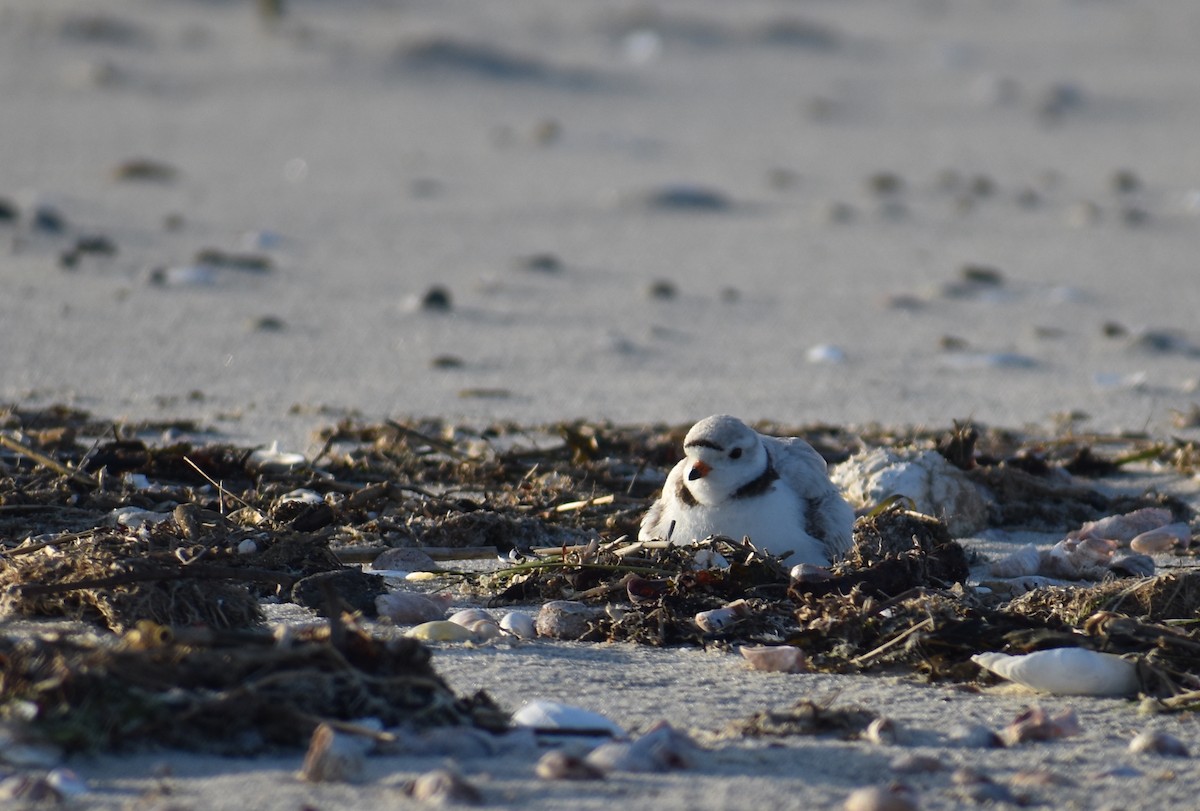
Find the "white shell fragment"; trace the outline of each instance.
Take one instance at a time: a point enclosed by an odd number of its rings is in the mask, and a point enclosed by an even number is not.
[[[626,734],[623,729],[605,716],[585,709],[542,699],[534,699],[522,706],[512,717],[512,725],[548,730],[564,730],[579,733],[621,737]]]
[[[996,577],[1018,577],[1037,574],[1041,563],[1041,556],[1036,546],[1031,543],[1010,554],[991,563],[989,567],[989,575]]]
[[[372,744],[368,739],[338,733],[326,724],[320,724],[314,732],[300,772],[302,778],[311,782],[358,782],[363,779],[365,767],[365,754]]]
[[[173,515],[169,513],[151,511],[135,507],[119,507],[109,513],[107,523],[111,526],[121,526],[133,529],[137,529],[149,524],[172,520]]]
[[[902,496],[912,500],[918,512],[944,519],[951,534],[956,537],[970,535],[986,526],[991,506],[991,498],[970,480],[964,472],[952,465],[936,451],[899,450],[880,448],[857,454],[832,469],[831,478],[839,487],[849,502],[857,508],[873,507],[894,496]]]
[[[687,734],[675,729],[666,721],[659,721],[635,741],[614,741],[603,744],[587,755],[586,762],[604,772],[624,772],[651,773],[693,768],[698,764],[702,750]]]
[[[710,633],[722,630],[730,626],[749,613],[750,609],[748,604],[744,600],[738,599],[721,608],[700,612],[695,615],[694,620],[701,630]]]
[[[588,632],[590,622],[595,616],[593,609],[578,601],[555,600],[545,603],[539,610],[535,621],[536,631],[539,636],[569,640],[578,640]]]
[[[244,539],[237,545],[237,553],[240,555],[252,555],[258,552],[258,543],[252,539]]]
[[[256,450],[250,454],[247,461],[249,466],[263,472],[286,472],[306,463],[306,459],[303,454],[283,452],[279,450],[278,441],[272,443],[269,448]]]
[[[752,670],[767,672],[794,673],[806,672],[808,668],[806,656],[800,648],[789,645],[780,645],[766,646],[740,646],[739,651]]]
[[[1148,554],[1158,554],[1168,552],[1177,546],[1184,549],[1190,546],[1192,538],[1190,526],[1186,523],[1174,523],[1143,532],[1133,538],[1130,542],[1130,548],[1136,552]]]
[[[1145,753],[1177,757],[1189,757],[1190,753],[1184,743],[1176,737],[1166,733],[1154,731],[1143,731],[1134,737],[1129,744],[1129,751],[1137,753]]]
[[[385,617],[398,625],[407,625],[442,620],[445,615],[445,606],[421,593],[396,591],[376,596],[375,603],[377,612],[380,617]]]
[[[501,618],[499,625],[501,630],[520,639],[533,639],[537,634],[534,618],[527,613],[520,611],[510,611]]]
[[[857,789],[848,796],[843,806],[844,811],[917,811],[919,807],[917,795],[910,787],[902,785],[893,785],[886,787],[869,787]]]
[[[1140,685],[1135,664],[1115,655],[1078,648],[1058,648],[1016,656],[995,652],[980,653],[972,657],[972,661],[981,667],[1005,678],[1032,689],[1057,695],[1121,696],[1137,693]]]

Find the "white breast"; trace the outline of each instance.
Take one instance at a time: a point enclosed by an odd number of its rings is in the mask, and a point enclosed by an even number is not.
[[[822,544],[805,532],[805,511],[800,499],[788,488],[777,481],[762,495],[739,499],[730,499],[715,507],[701,504],[690,507],[682,507],[672,516],[676,521],[671,540],[676,543],[686,543],[713,535],[723,535],[739,540],[748,535],[756,547],[778,555],[791,550],[794,554],[786,561],[792,565],[804,562],[826,565],[830,562]]]

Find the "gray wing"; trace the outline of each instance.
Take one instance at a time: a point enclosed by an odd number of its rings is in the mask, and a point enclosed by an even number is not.
[[[851,548],[854,512],[828,477],[826,463],[823,457],[805,441],[796,437],[782,438],[764,436],[763,441],[774,465],[782,480],[800,495],[806,506],[806,531],[821,542],[832,559],[842,558]]]
[[[670,494],[675,493],[685,462],[681,460],[670,472],[664,484],[663,490],[659,497],[649,508],[641,523],[638,535],[638,540],[666,540],[671,527],[671,523],[674,518],[669,508]]]

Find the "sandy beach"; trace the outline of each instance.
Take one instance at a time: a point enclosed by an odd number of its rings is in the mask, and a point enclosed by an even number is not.
[[[1128,433],[1184,441],[1200,439],[1200,286],[1195,279],[1200,207],[1200,8],[1188,2],[930,0],[518,3],[287,0],[279,17],[233,0],[0,0],[0,403],[32,409],[63,402],[118,421],[171,425],[170,436],[218,437],[315,455],[323,442],[313,433],[345,419],[435,417],[479,427],[506,420],[533,426],[578,418],[622,424],[687,424],[715,412],[786,425],[952,426],[954,419],[1045,433]],[[536,696],[582,704],[635,731],[665,718],[710,747],[702,769],[580,783],[537,781],[527,750],[459,760],[456,766],[483,791],[487,807],[838,808],[852,789],[895,779],[887,764],[903,751],[935,755],[954,767],[903,777],[929,809],[967,806],[949,774],[966,765],[999,779],[1042,768],[1072,781],[1028,788],[1031,802],[1072,809],[1188,807],[1200,786],[1196,761],[1133,755],[1125,749],[1135,731],[1161,728],[1200,751],[1200,735],[1190,714],[1143,718],[1130,700],[1045,698],[1001,689],[980,694],[893,677],[751,674],[731,653],[541,641],[497,649],[438,648],[433,665],[460,694],[484,689],[509,710]],[[239,760],[160,752],[72,760],[90,791],[70,802],[96,808],[408,808],[398,785],[446,757],[371,757],[363,785],[309,785],[294,779],[301,755]],[[826,737],[731,743],[714,737],[731,721],[806,698],[865,706],[915,731],[908,744],[883,747]],[[1083,732],[1072,739],[1002,750],[946,747],[944,736],[957,721],[1002,726],[1030,704],[1077,711]],[[1170,491],[1197,510],[1200,491],[1194,476],[1144,467],[1111,486]],[[989,535],[963,541],[986,555],[1030,539]]]

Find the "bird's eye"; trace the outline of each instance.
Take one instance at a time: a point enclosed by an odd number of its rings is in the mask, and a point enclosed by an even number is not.
[[[737,459],[741,457],[743,452],[741,448],[734,448],[728,454],[731,459]]]

